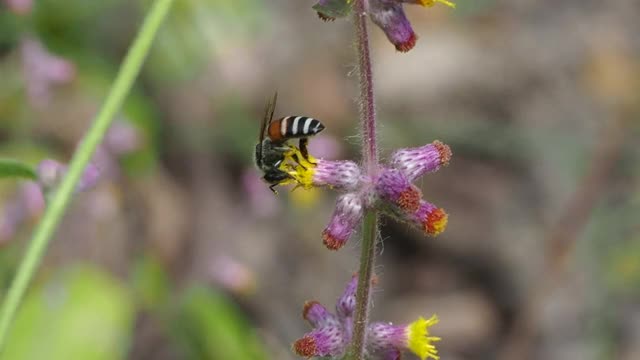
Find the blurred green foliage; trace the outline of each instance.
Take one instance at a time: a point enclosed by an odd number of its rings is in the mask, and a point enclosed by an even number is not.
[[[131,297],[122,283],[97,268],[87,265],[58,270],[51,278],[35,287],[26,298],[20,308],[1,359],[106,359],[114,359],[123,358],[126,353],[126,343],[132,331],[134,309]]]
[[[231,359],[256,360],[268,358],[255,331],[241,313],[229,299],[213,290],[200,286],[195,286],[185,291],[179,303],[179,311],[173,322],[175,334],[184,346],[189,359]]]
[[[9,159],[0,159],[0,178],[17,178],[36,179],[37,176],[35,170],[30,166],[24,163],[15,160]]]

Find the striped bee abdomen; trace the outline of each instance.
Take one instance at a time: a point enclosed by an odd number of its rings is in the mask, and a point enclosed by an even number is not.
[[[287,116],[274,121],[270,125],[268,131],[269,137],[274,141],[283,141],[288,139],[308,137],[312,136],[322,131],[326,127],[318,120],[313,118],[302,116]]]

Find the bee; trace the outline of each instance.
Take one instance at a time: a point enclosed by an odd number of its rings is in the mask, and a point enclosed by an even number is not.
[[[300,153],[304,158],[305,161],[310,162],[307,147],[309,137],[313,136],[322,131],[326,127],[318,120],[310,117],[300,116],[287,116],[274,120],[273,116],[275,109],[277,98],[277,91],[273,97],[267,104],[260,128],[259,141],[256,145],[255,152],[255,162],[257,166],[264,174],[263,178],[267,183],[271,184],[269,187],[272,192],[277,193],[274,187],[293,178],[290,174],[280,168],[287,152],[292,150],[286,141],[293,139],[299,139],[299,145]]]

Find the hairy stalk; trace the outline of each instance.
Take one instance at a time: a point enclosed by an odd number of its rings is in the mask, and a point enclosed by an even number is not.
[[[356,39],[356,45],[358,60],[360,91],[360,116],[362,127],[362,148],[363,164],[369,176],[374,177],[378,167],[376,135],[376,124],[372,68],[371,63],[365,7],[365,0],[355,0],[353,11]],[[364,219],[358,284],[356,294],[356,305],[352,343],[349,355],[351,359],[358,360],[364,359],[364,353],[371,292],[371,281],[375,259],[376,244],[378,231],[377,220],[377,212],[373,209],[368,209]]]
[[[52,198],[41,221],[38,225],[22,259],[0,310],[0,351],[3,348],[9,328],[29,283],[47,247],[48,243],[67,208],[77,183],[96,149],[109,127],[114,116],[120,109],[135,80],[148,53],[154,38],[173,1],[174,0],[157,0],[152,6],[141,27],[121,66],[116,78],[100,111],[96,116],[92,126],[79,146],[70,164],[67,174]]]

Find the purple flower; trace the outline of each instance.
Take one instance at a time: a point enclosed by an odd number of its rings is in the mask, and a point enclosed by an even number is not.
[[[67,172],[67,166],[51,159],[45,159],[39,163],[37,168],[38,182],[46,192],[58,186]],[[99,182],[101,172],[96,165],[89,163],[85,169],[76,187],[76,192],[80,192],[85,191],[93,187]]]
[[[10,10],[19,15],[25,15],[31,12],[31,11],[33,7],[33,0],[5,0],[6,3]]]
[[[383,169],[380,174],[376,182],[376,190],[380,197],[385,200],[396,205],[398,207],[407,212],[414,212],[418,209],[422,195],[421,191],[411,183],[408,177],[404,175],[404,173],[396,169]]]
[[[416,45],[417,37],[408,19],[405,14],[403,7],[404,3],[415,4],[421,5],[425,7],[433,7],[437,1],[451,7],[455,8],[455,4],[447,0],[367,0],[367,11],[372,21],[383,30],[388,39],[395,47],[399,52],[406,52],[412,49]],[[343,17],[349,14],[351,7],[352,0],[320,0],[313,8],[317,11],[320,18],[326,21],[332,21],[339,17]]]
[[[227,290],[236,295],[248,295],[253,293],[256,288],[256,281],[254,272],[241,262],[231,256],[225,255],[219,255],[212,263],[210,269],[210,274],[213,281],[219,286]]]
[[[322,233],[323,242],[328,249],[333,250],[338,250],[344,245],[360,223],[364,212],[364,206],[362,198],[356,194],[352,193],[347,193],[338,196],[335,208],[330,221],[328,225]]]
[[[374,177],[366,176],[356,163],[348,161],[317,160],[311,157],[307,162],[296,147],[291,147],[291,153],[287,157],[289,173],[298,186],[305,188],[318,187],[329,187],[341,192],[337,199],[336,206],[328,224],[322,233],[323,244],[332,251],[342,248],[360,224],[366,207],[375,207],[396,218],[420,229],[427,235],[435,236],[444,231],[448,222],[448,215],[444,210],[424,200],[422,191],[411,183],[426,173],[437,171],[440,167],[448,165],[451,157],[451,149],[440,141],[435,141],[422,147],[401,149],[392,154],[390,164],[386,166],[382,166]]]
[[[416,148],[410,148],[397,150],[392,156],[391,163],[393,167],[402,171],[407,177],[410,182],[426,173],[437,171],[440,167],[448,165],[452,154],[450,148],[446,145],[439,141]]]
[[[357,187],[361,179],[359,166],[354,162],[346,160],[333,161],[318,159],[316,165],[310,168],[313,175],[310,180],[310,184],[317,187],[322,186],[328,186],[334,188],[349,190]]]
[[[31,219],[38,217],[45,208],[44,196],[40,187],[37,183],[30,181],[22,183],[17,192],[3,205],[0,220],[0,243],[4,243],[10,240],[24,223]]]
[[[38,40],[31,38],[27,38],[22,41],[21,47],[23,62],[23,70],[25,78],[28,96],[32,104],[38,106],[42,106],[46,105],[50,97],[50,93],[49,89],[54,85],[69,83],[74,78],[76,73],[75,66],[70,62],[62,58],[49,53]]]
[[[137,150],[142,146],[139,132],[129,121],[118,119],[113,122],[105,135],[103,142],[106,149],[112,154],[117,156],[127,154]]]
[[[306,301],[303,311],[303,318],[309,322],[313,329],[293,344],[293,350],[299,355],[307,358],[320,356],[337,357],[344,355],[353,334],[353,313],[355,309],[355,301],[358,276],[354,275],[337,302],[336,307],[336,314],[329,312],[323,305],[316,301]],[[419,356],[423,360],[429,357],[438,360],[437,351],[432,343],[440,339],[429,335],[428,328],[438,322],[437,317],[433,316],[428,320],[421,318],[408,325],[394,325],[387,323],[371,323],[368,327],[365,347],[369,358],[385,360],[399,359],[402,350],[408,350]]]

